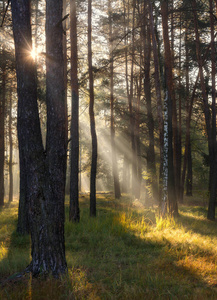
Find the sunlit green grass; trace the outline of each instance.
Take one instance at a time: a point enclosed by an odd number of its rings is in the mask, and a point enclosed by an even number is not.
[[[0,290],[0,299],[217,299],[217,223],[206,220],[206,209],[199,206],[180,206],[180,216],[175,220],[171,218],[162,219],[158,217],[158,208],[147,208],[143,202],[133,201],[126,196],[116,202],[111,195],[106,194],[97,196],[97,218],[89,218],[89,199],[84,195],[81,199],[81,220],[79,224],[68,223],[68,203],[66,199],[66,223],[65,228],[66,254],[68,266],[68,275],[60,280],[48,279],[34,279],[27,275],[23,278],[14,282],[7,282]],[[0,211],[0,278],[5,279],[10,275],[23,270],[30,261],[30,241],[28,236],[24,237],[20,236],[15,233],[17,215],[17,203]]]

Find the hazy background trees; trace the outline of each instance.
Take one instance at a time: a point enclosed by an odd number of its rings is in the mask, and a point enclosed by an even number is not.
[[[67,80],[75,83],[74,94],[79,94],[79,114],[76,100],[72,100],[69,83],[67,90],[68,113],[70,133],[68,143],[68,164],[72,156],[73,175],[71,183],[75,183],[73,199],[78,198],[78,186],[81,192],[90,191],[90,181],[92,154],[89,114],[90,92],[89,82],[94,81],[94,89],[91,93],[94,98],[94,108],[96,131],[98,150],[96,185],[96,191],[114,191],[118,199],[120,193],[131,193],[135,199],[157,204],[164,198],[162,193],[165,174],[163,174],[163,126],[165,115],[164,102],[168,93],[170,126],[168,165],[171,191],[170,196],[165,198],[171,214],[178,213],[177,201],[182,202],[184,193],[191,195],[199,190],[209,191],[210,202],[208,218],[215,219],[216,184],[215,175],[216,170],[215,71],[215,55],[216,3],[211,0],[207,3],[199,1],[114,1],[91,1],[92,9],[89,38],[89,60],[93,63],[88,65],[88,1],[66,1],[64,16],[64,34],[66,42]],[[1,28],[0,72],[1,96],[0,140],[5,141],[0,143],[0,201],[3,206],[3,192],[7,190],[12,180],[6,180],[13,166],[14,178],[17,182],[17,161],[12,162],[10,158],[11,148],[11,135],[14,139],[14,147],[16,152],[15,124],[16,120],[16,104],[14,66],[14,52],[11,28],[11,8],[6,12],[7,1],[0,1],[1,9],[1,22],[5,19]],[[32,1],[31,5],[34,57],[37,67],[37,98],[44,146],[47,127],[46,113],[47,107],[45,73],[45,7],[43,1]],[[79,142],[73,146],[78,130],[76,118],[79,119]],[[25,183],[26,170],[21,170],[20,177]],[[72,36],[76,31],[74,21],[77,17],[77,35]],[[70,79],[70,74],[75,75],[77,69],[77,79]],[[20,198],[25,194],[25,190],[20,189]],[[70,167],[66,177],[69,183]],[[75,4],[77,9],[72,19]],[[14,197],[18,194],[14,187]],[[92,196],[96,197],[94,188]]]

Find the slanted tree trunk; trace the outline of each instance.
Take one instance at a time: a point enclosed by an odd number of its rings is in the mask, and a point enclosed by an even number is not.
[[[79,179],[79,96],[77,62],[78,62],[77,51],[77,23],[76,4],[76,0],[70,0],[70,28],[71,50],[71,91],[72,103],[71,108],[72,106],[71,113],[71,160],[70,189],[70,206],[69,219],[75,222],[79,222],[80,218],[79,205],[79,189],[78,185]]]
[[[2,76],[1,81],[0,110],[0,206],[4,206],[4,172],[5,152],[5,111],[6,91],[6,64],[4,58],[4,47],[1,54],[2,58]]]
[[[111,0],[109,0],[108,3],[109,24],[109,32],[110,52],[110,104],[111,116],[110,121],[111,141],[112,161],[112,169],[114,185],[114,189],[115,199],[119,199],[121,196],[118,167],[117,161],[117,157],[115,139],[115,133],[114,112],[114,74],[113,53],[113,42],[112,21],[112,17]]]
[[[88,54],[89,76],[89,85],[90,101],[89,106],[90,126],[91,130],[92,146],[92,157],[91,166],[90,187],[90,216],[96,216],[96,185],[97,163],[97,138],[95,125],[94,104],[94,81],[93,77],[92,56],[92,44],[91,46],[92,40],[92,0],[88,0]]]
[[[66,160],[66,143],[64,89],[64,80],[62,38],[62,1],[47,0],[46,15],[46,51],[47,107],[47,136],[46,151],[44,151],[42,140],[38,110],[37,101],[36,69],[33,61],[28,55],[29,48],[31,49],[32,43],[29,1],[16,0],[12,0],[12,14],[15,45],[18,98],[18,132],[19,148],[21,152],[22,161],[25,165],[26,179],[26,195],[32,245],[32,260],[29,269],[34,275],[52,273],[55,277],[65,272],[67,268],[65,257],[64,232],[64,203]]]

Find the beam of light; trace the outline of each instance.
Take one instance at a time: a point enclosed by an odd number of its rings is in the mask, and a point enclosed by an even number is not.
[[[37,57],[37,50],[33,47],[31,51],[30,52],[31,58],[35,61]]]

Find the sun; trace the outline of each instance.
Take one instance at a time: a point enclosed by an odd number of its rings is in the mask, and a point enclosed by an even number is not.
[[[36,60],[37,56],[37,50],[34,48],[33,47],[30,53],[31,56],[33,60]]]

